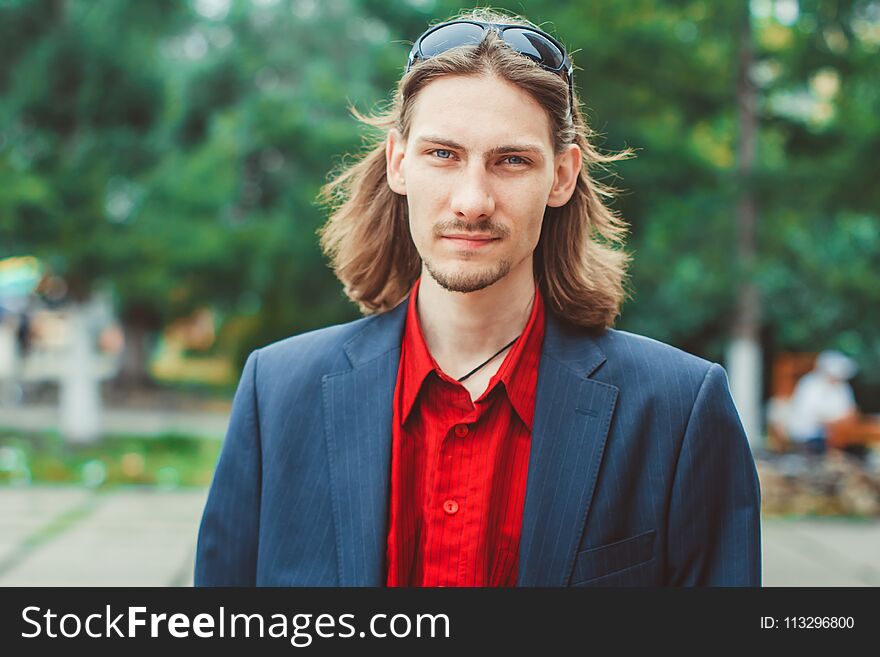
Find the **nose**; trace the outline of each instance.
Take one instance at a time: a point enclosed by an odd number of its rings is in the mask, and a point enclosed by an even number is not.
[[[494,195],[486,172],[481,163],[475,162],[470,166],[464,168],[456,181],[451,200],[451,208],[458,218],[471,222],[490,218],[495,210]]]

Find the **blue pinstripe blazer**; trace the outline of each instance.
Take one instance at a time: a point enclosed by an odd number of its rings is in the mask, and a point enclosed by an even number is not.
[[[520,549],[518,586],[757,586],[761,585],[759,483],[749,446],[730,394],[724,368],[647,337],[611,329],[596,337],[566,325],[549,311],[538,378]],[[376,586],[384,585],[391,450],[392,402],[408,299],[387,313],[295,336],[255,351],[248,358],[234,400],[230,422],[200,526],[195,571],[195,585]]]

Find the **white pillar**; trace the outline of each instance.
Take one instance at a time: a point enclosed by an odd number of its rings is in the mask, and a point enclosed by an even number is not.
[[[765,447],[762,426],[762,357],[760,344],[754,340],[739,338],[733,340],[728,347],[726,368],[730,384],[731,392],[752,449]]]
[[[60,430],[67,442],[81,444],[96,441],[100,436],[101,402],[99,380],[96,370],[95,342],[89,310],[87,306],[72,304],[69,310],[69,339],[60,381]]]
[[[15,373],[16,369],[17,350],[16,343],[15,325],[13,321],[0,319],[0,408],[6,404],[13,405],[17,402]]]

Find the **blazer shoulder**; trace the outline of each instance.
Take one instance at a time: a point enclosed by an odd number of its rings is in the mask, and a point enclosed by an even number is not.
[[[314,330],[286,338],[256,350],[253,358],[258,361],[257,378],[289,380],[293,377],[305,379],[319,378],[324,374],[340,372],[363,364],[399,348],[408,305],[408,298],[393,309],[351,321]]]
[[[599,340],[601,348],[605,351],[606,360],[596,373],[594,378],[620,388],[620,402],[627,408],[649,409],[665,419],[657,425],[679,427],[683,432],[693,411],[700,403],[715,406],[730,396],[726,372],[722,366],[673,346],[655,339],[621,330],[608,329]],[[677,430],[670,435],[680,435]]]
[[[608,364],[625,376],[645,376],[648,380],[661,381],[680,377],[700,384],[714,364],[723,370],[722,366],[671,345],[646,336],[616,329],[607,329],[598,340],[608,360]]]
[[[367,327],[377,316],[368,316],[351,321],[317,329],[288,337],[277,341],[256,350],[260,378],[266,377],[287,376],[297,373],[321,371],[327,372],[344,369],[348,361],[343,350],[344,344]]]

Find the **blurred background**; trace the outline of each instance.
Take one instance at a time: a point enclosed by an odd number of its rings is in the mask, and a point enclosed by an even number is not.
[[[347,113],[349,104],[366,113],[390,98],[413,40],[428,24],[467,7],[443,0],[151,0],[0,0],[0,585],[190,585],[197,527],[241,367],[249,351],[286,336],[359,317],[321,256],[315,232],[327,215],[314,199],[328,172],[365,147],[363,128]],[[724,365],[762,477],[765,585],[880,585],[880,108],[880,0],[584,0],[532,1],[493,4],[522,14],[558,35],[575,56],[575,82],[602,150],[636,149],[637,156],[597,175],[623,192],[613,205],[630,223],[631,295],[615,327],[656,338]]]

